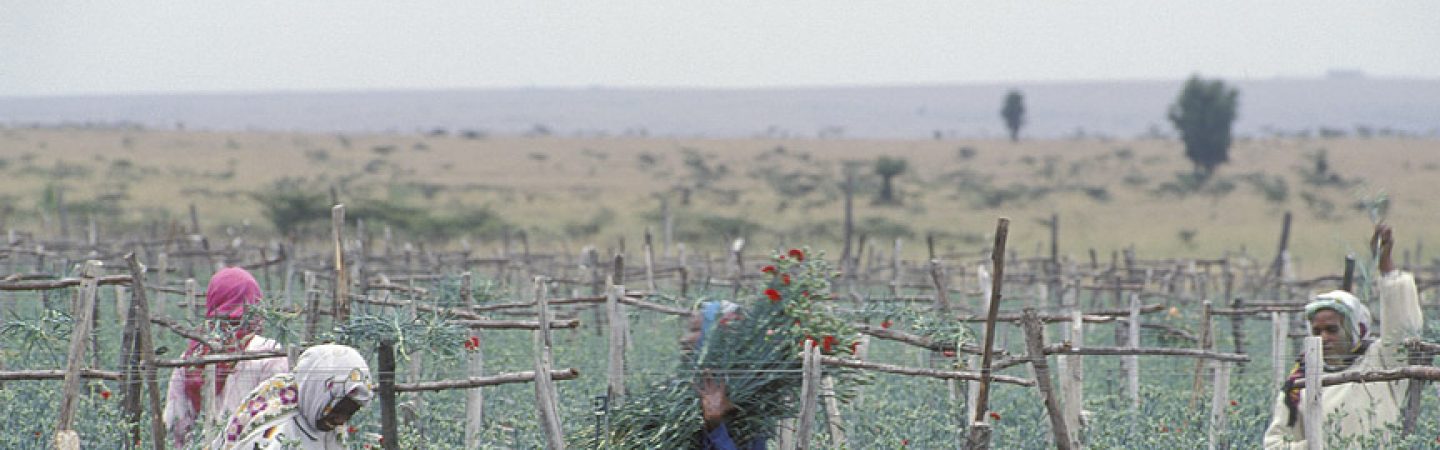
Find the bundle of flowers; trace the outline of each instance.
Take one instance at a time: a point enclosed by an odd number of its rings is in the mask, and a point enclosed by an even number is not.
[[[604,430],[586,430],[578,434],[578,445],[589,448],[701,448],[704,433],[697,384],[704,374],[724,383],[729,399],[737,407],[726,425],[732,437],[743,446],[756,439],[773,439],[779,420],[796,417],[802,380],[800,354],[805,340],[810,340],[826,355],[852,355],[858,336],[846,322],[825,311],[820,302],[831,299],[830,281],[836,274],[822,258],[811,258],[800,248],[772,256],[772,264],[762,270],[769,278],[759,293],[739,300],[739,311],[710,322],[698,347],[684,355],[673,378],[632,395],[611,410]],[[859,376],[854,371],[831,371],[839,387],[854,387]]]

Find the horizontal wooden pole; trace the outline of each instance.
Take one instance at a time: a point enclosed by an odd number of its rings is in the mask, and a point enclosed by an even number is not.
[[[908,333],[896,330],[892,330],[861,323],[850,324],[860,332],[877,338],[895,341],[935,351],[955,351],[956,347],[954,342],[937,341],[928,337]],[[959,352],[970,354],[983,354],[983,349],[978,345],[967,343],[959,348]],[[994,353],[1000,355],[1007,353],[1000,349],[996,349]]]
[[[1196,349],[1176,348],[1140,348],[1118,347],[1090,347],[1074,348],[1067,344],[1053,344],[1045,347],[1045,354],[1050,355],[1123,356],[1180,356],[1234,362],[1249,362],[1249,355],[1217,352]]]
[[[284,350],[268,350],[270,351],[251,352],[247,352],[236,354],[216,354],[206,355],[198,358],[182,359],[172,359],[156,360],[154,366],[164,368],[201,366],[219,363],[272,358],[277,357],[287,357],[288,353]]]
[[[63,380],[65,376],[65,371],[58,369],[41,369],[39,370],[30,370],[0,371],[0,381],[46,380]],[[121,380],[122,374],[117,371],[111,371],[92,369],[80,369],[80,377],[88,379],[100,379],[117,381]]]
[[[979,381],[982,377],[980,372],[949,371],[932,369],[916,368],[889,364],[875,363],[822,355],[821,363],[826,365],[898,374],[912,376],[921,376],[934,378]],[[990,381],[1025,386],[1034,386],[1036,382],[1030,379],[1001,375],[991,375]]]
[[[446,380],[399,384],[394,385],[395,392],[409,392],[438,391],[454,389],[464,389],[505,384],[529,382],[533,381],[536,375],[535,371],[524,371],[481,377],[473,377],[463,380]],[[557,381],[571,380],[579,377],[579,371],[574,368],[557,370],[550,370],[550,378]]]
[[[662,305],[638,299],[627,295],[618,299],[621,303],[666,314],[681,316],[687,316],[692,314],[692,311],[688,309]]]
[[[81,278],[62,278],[64,279],[50,280],[18,281],[14,282],[0,282],[0,291],[29,291],[62,289],[76,286],[80,286]],[[128,275],[113,275],[98,277],[97,281],[99,285],[110,285],[123,284],[127,285],[131,283],[131,277]]]
[[[461,325],[474,329],[513,329],[536,330],[540,329],[540,321],[507,320],[483,320],[463,319],[461,320],[452,320],[450,323]],[[550,329],[561,328],[571,329],[579,327],[580,321],[575,319],[569,319],[567,320],[551,320],[549,326]]]
[[[1364,372],[1345,372],[1323,375],[1321,379],[1322,386],[1328,386],[1351,383],[1386,382],[1410,379],[1415,380],[1440,381],[1440,367],[1424,366],[1407,366],[1390,369]],[[1295,381],[1297,387],[1304,387],[1304,380],[1300,379]]]

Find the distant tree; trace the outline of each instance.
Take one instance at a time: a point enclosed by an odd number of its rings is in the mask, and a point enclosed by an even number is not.
[[[1169,110],[1168,117],[1180,134],[1185,146],[1186,157],[1192,161],[1196,173],[1203,178],[1208,178],[1217,166],[1228,161],[1228,151],[1231,144],[1232,126],[1237,114],[1238,91],[1221,80],[1203,80],[1197,75],[1190,78]]]
[[[1004,102],[1001,112],[1003,118],[1009,131],[1012,142],[1018,142],[1018,136],[1020,128],[1024,125],[1025,119],[1025,110],[1023,94],[1017,90],[1010,90],[1005,97]]]
[[[876,200],[876,203],[885,204],[898,204],[899,202],[894,193],[893,186],[893,178],[905,172],[908,168],[908,164],[907,160],[900,158],[893,158],[886,156],[880,156],[874,164],[875,173],[882,178],[882,184],[879,196]]]

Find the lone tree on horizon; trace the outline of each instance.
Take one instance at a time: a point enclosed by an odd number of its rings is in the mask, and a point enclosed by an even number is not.
[[[900,204],[899,199],[895,196],[893,188],[893,179],[904,172],[908,169],[908,161],[902,158],[894,158],[886,156],[880,156],[876,161],[874,166],[875,173],[882,178],[882,183],[881,190],[875,204]]]
[[[1232,87],[1228,87],[1221,79],[1205,80],[1193,74],[1169,109],[1168,117],[1180,134],[1185,146],[1186,157],[1192,161],[1196,173],[1207,179],[1217,166],[1228,161],[1228,152],[1232,139],[1232,125],[1237,115],[1238,91]]]
[[[1023,94],[1018,90],[1012,89],[1006,94],[1001,114],[1004,119],[1010,134],[1010,138],[1012,142],[1018,142],[1018,136],[1020,128],[1024,125],[1025,119],[1025,110]]]

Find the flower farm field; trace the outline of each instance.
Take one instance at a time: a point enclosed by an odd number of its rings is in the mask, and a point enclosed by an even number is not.
[[[333,340],[358,347],[380,373],[379,340],[397,340],[396,376],[402,385],[531,371],[545,361],[535,294],[543,285],[556,323],[578,319],[574,329],[551,324],[548,365],[580,374],[554,383],[557,416],[570,448],[585,448],[615,415],[596,412],[610,388],[611,355],[623,347],[626,389],[632,399],[694,377],[681,369],[685,314],[705,300],[728,299],[758,309],[781,278],[760,270],[791,248],[804,249],[813,261],[839,260],[844,162],[901,156],[910,168],[896,179],[900,205],[872,205],[879,180],[861,167],[855,203],[857,227],[870,239],[842,276],[804,281],[835,285],[815,291],[812,315],[831,325],[844,349],[828,356],[937,372],[974,372],[985,323],[960,319],[981,315],[996,217],[1011,218],[1000,310],[1007,317],[1036,306],[1042,314],[1095,316],[1070,348],[1123,347],[1129,294],[1147,308],[1136,314],[1140,348],[1192,349],[1216,358],[1242,352],[1247,362],[1230,365],[1229,390],[1218,390],[1212,372],[1187,356],[1138,356],[1138,408],[1132,410],[1123,356],[1084,356],[1081,407],[1089,413],[1077,436],[1090,448],[1256,448],[1275,398],[1273,328],[1266,314],[1206,316],[1203,299],[1227,308],[1227,295],[1253,301],[1300,302],[1311,292],[1339,287],[1334,279],[1297,280],[1341,273],[1347,251],[1364,257],[1372,204],[1382,190],[1407,266],[1415,270],[1427,314],[1436,314],[1434,253],[1440,210],[1429,183],[1440,173],[1440,141],[1417,139],[1276,139],[1239,141],[1213,181],[1193,185],[1179,143],[1162,140],[984,141],[736,140],[237,133],[12,128],[0,130],[0,204],[11,239],[1,263],[0,322],[0,372],[66,369],[70,348],[88,348],[83,367],[118,372],[132,291],[106,284],[94,291],[94,330],[72,341],[84,288],[18,289],[81,274],[77,267],[87,259],[105,260],[104,276],[130,274],[120,255],[133,251],[145,266],[150,312],[192,332],[203,327],[184,303],[186,277],[203,287],[214,264],[249,265],[268,295],[253,317],[265,318],[265,334],[287,344]],[[840,428],[848,448],[955,448],[965,445],[967,394],[977,383],[825,366],[826,374],[846,374],[836,414],[817,413],[812,448],[833,448]],[[483,388],[483,423],[468,433],[466,389],[398,393],[399,448],[464,448],[468,434],[480,448],[545,448],[544,395],[530,379]],[[342,277],[351,296],[348,320],[336,320],[336,264],[328,211],[318,208],[287,240],[277,236],[254,194],[283,188],[336,196],[350,210],[381,202],[408,214],[454,215],[483,209],[494,214],[426,235],[420,227],[382,234],[383,224],[344,222]],[[0,448],[48,448],[61,414],[62,380],[0,380]],[[996,382],[989,391],[990,448],[1051,448],[1051,422],[1040,389]],[[129,435],[119,381],[82,380],[72,426],[90,448],[122,447]],[[994,340],[1008,366],[995,374],[1035,380],[1022,327],[1002,319]],[[1440,401],[1427,386],[1414,433],[1385,443],[1393,448],[1430,448],[1440,441]],[[353,448],[378,447],[384,403],[377,398],[353,418]],[[644,229],[662,233],[659,193],[668,200],[678,246],[657,249],[647,276]],[[1267,277],[1285,210],[1295,214],[1288,245],[1296,276]],[[186,339],[158,324],[150,329],[157,359],[178,358]],[[632,296],[599,303],[605,276],[621,276]],[[1080,357],[1047,351],[1050,375],[1059,381]],[[1043,345],[1064,343],[1070,323],[1045,325]],[[1050,215],[1059,216],[1059,260],[1050,261]],[[537,324],[493,329],[462,321],[523,320]],[[149,448],[151,408],[146,406],[135,429]],[[1288,335],[1281,360],[1288,368],[1301,340]],[[1440,341],[1440,321],[1430,320],[1424,340]],[[1374,448],[1381,443],[1364,439],[1330,446]],[[935,236],[935,267],[928,261],[925,236]],[[736,237],[747,237],[742,257],[729,252]],[[1299,325],[1282,321],[1281,334],[1304,334]],[[610,258],[625,253],[618,274]],[[864,354],[848,345],[865,340]],[[190,229],[192,203],[199,228]],[[169,368],[158,377],[162,394]],[[1221,280],[1233,274],[1233,292]]]

